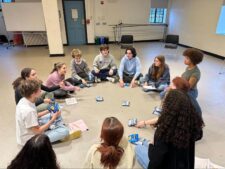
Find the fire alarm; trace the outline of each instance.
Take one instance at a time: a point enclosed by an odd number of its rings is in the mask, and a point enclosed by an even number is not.
[[[99,4],[103,5],[104,3],[104,1],[103,0],[99,2],[101,3]]]

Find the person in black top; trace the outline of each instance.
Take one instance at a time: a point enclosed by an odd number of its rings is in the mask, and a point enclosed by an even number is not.
[[[50,103],[51,100],[50,99],[54,97],[53,93],[51,93],[51,92],[56,90],[60,88],[64,85],[63,83],[57,86],[52,87],[50,88],[42,84],[42,81],[37,78],[37,74],[35,70],[31,68],[23,68],[21,72],[21,76],[16,79],[12,84],[15,91],[15,101],[17,105],[18,103],[22,97],[22,95],[20,93],[19,88],[18,88],[21,83],[21,81],[29,79],[37,79],[41,84],[41,90],[45,91],[42,95],[35,103],[35,104],[37,107],[38,112],[45,110],[47,108],[47,104]]]
[[[155,125],[156,129],[153,143],[149,144],[145,141],[143,145],[136,146],[135,150],[137,159],[140,164],[143,168],[154,169],[194,169],[195,147],[195,141],[200,140],[203,134],[202,128],[204,127],[204,123],[201,117],[194,111],[196,111],[192,104],[188,94],[180,90],[175,89],[169,91],[164,100],[161,115]]]
[[[30,168],[35,169],[60,169],[60,167],[57,161],[57,158],[49,139],[47,135],[43,134],[37,134],[27,141],[25,145],[11,162],[8,166],[7,169],[18,169],[18,168],[22,169],[26,169]]]

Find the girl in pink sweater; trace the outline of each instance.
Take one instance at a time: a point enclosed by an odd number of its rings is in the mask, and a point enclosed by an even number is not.
[[[65,85],[61,88],[57,90],[54,91],[54,96],[57,97],[64,97],[66,96],[68,92],[74,92],[76,90],[80,90],[80,88],[72,85],[72,84],[65,80],[66,71],[66,64],[61,62],[59,62],[54,64],[54,67],[52,71],[48,77],[47,81],[46,82],[46,86],[49,87],[57,86],[58,85],[63,81]]]

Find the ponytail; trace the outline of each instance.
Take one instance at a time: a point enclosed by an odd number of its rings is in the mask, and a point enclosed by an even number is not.
[[[31,68],[24,68],[23,70],[22,68],[21,75],[20,77],[19,77],[12,83],[14,90],[20,85],[23,80],[27,80],[25,79],[28,78],[30,76],[31,72],[33,69]]]
[[[64,65],[66,64],[62,62],[59,62],[55,63],[53,68],[51,72],[50,73],[50,74],[54,72],[59,70],[63,65]]]
[[[103,164],[104,168],[115,169],[119,163],[122,157],[124,152],[123,148],[119,147],[120,146],[116,146],[110,145],[112,146],[107,146],[106,144],[102,143],[100,147],[99,146],[97,150],[101,153],[101,164]]]

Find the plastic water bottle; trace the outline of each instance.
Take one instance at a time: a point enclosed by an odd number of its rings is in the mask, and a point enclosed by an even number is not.
[[[93,77],[92,73],[89,73],[88,78],[89,76],[89,81],[92,82],[93,82]]]

